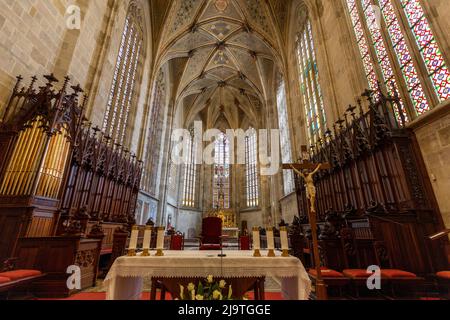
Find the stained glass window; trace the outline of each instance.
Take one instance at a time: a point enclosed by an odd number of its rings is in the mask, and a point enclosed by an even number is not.
[[[230,144],[227,136],[222,132],[215,142],[215,152],[214,154],[215,160],[213,176],[213,207],[215,208],[230,209],[230,169],[231,171],[230,162]]]
[[[141,186],[144,191],[154,196],[157,196],[157,183],[160,170],[159,170],[161,154],[161,146],[162,132],[164,121],[165,101],[166,89],[165,91],[164,73],[160,70],[153,92],[153,100],[149,120],[149,124],[147,127],[147,138],[144,159],[144,166],[143,175],[141,183]]]
[[[247,207],[257,207],[259,204],[259,190],[258,188],[259,184],[258,180],[257,153],[257,137],[256,130],[252,129],[250,134],[246,136],[245,145],[245,152],[246,170],[245,174],[246,180],[246,189],[247,203]]]
[[[132,108],[133,100],[133,96],[135,88],[138,64],[142,55],[143,38],[144,40],[140,10],[136,5],[131,5],[126,19],[120,45],[119,52],[114,71],[110,92],[103,123],[103,129],[116,143],[123,144],[125,139],[126,131],[128,125],[128,116]]]
[[[298,36],[297,43],[297,47],[298,61],[300,77],[301,91],[307,119],[307,124],[310,143],[311,145],[315,144],[326,126],[326,117],[324,109],[323,97],[319,81],[319,76],[310,21],[307,20],[303,32]]]
[[[367,40],[365,36],[363,26],[358,12],[357,1],[359,0],[346,0],[353,26],[357,41],[358,46],[365,71],[368,81],[370,89],[375,90],[377,89],[377,77],[372,58],[371,57]]]
[[[406,16],[411,30],[415,38],[418,47],[428,72],[428,75],[432,82],[437,95],[441,102],[450,98],[450,73],[438,44],[434,36],[427,18],[419,0],[401,0],[402,7]]]
[[[415,66],[410,51],[408,47],[398,19],[395,13],[394,7],[391,0],[380,0],[379,5],[383,17],[386,24],[391,43],[394,49],[396,55],[403,75],[408,88],[408,92],[412,101],[416,111],[421,114],[429,110],[429,105],[427,100]]]
[[[278,117],[280,132],[281,156],[283,163],[292,163],[292,155],[290,134],[288,118],[287,102],[286,99],[285,85],[282,80],[277,91],[277,101]],[[284,189],[285,195],[287,195],[294,191],[294,178],[292,170],[283,170],[283,175]]]
[[[429,78],[440,101],[448,99],[450,95],[450,74],[438,45],[435,39],[424,11],[419,0],[346,0],[347,5],[363,62],[370,88],[374,90],[377,80],[384,84],[390,94],[393,94],[391,84],[400,94],[406,88],[403,93],[409,100],[401,102],[404,115],[410,114],[414,116],[419,116],[431,109],[432,97],[427,96],[422,79]],[[424,65],[429,72],[425,75],[420,73],[419,64]],[[417,59],[412,50],[419,51],[423,59]],[[416,43],[409,41],[408,32],[412,33]],[[409,23],[409,29],[404,27],[403,18]],[[377,68],[381,77],[377,78]],[[369,53],[372,46],[374,54]],[[380,12],[380,20],[376,13]],[[410,112],[405,112],[408,106]],[[396,57],[395,61],[389,57]]]
[[[195,133],[191,129],[191,135],[187,144],[188,148],[186,156],[186,161],[184,177],[184,181],[183,198],[182,203],[184,207],[196,207],[196,192],[197,186],[198,168],[196,162],[196,150],[197,146],[193,134]]]

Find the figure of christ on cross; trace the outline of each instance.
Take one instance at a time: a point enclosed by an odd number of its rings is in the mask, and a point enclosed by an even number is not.
[[[314,175],[321,170],[327,170],[331,168],[330,164],[326,163],[324,164],[320,163],[316,164],[305,160],[301,163],[295,164],[283,164],[282,168],[288,170],[292,170],[304,179],[307,195],[310,202],[310,207],[308,211],[313,245],[314,264],[317,276],[316,281],[316,294],[318,300],[327,300],[327,292],[325,284],[322,277],[318,245],[317,224],[315,203],[316,195],[316,188],[314,184]]]

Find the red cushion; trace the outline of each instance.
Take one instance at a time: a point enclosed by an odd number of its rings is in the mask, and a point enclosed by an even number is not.
[[[0,284],[4,284],[12,281],[11,280],[11,279],[7,277],[0,276]]]
[[[348,277],[353,278],[367,278],[374,274],[372,273],[368,273],[366,269],[345,269],[347,270],[343,270],[343,274]]]
[[[450,271],[441,271],[443,272],[438,272],[437,275],[438,277],[443,279],[450,280]]]
[[[413,273],[401,270],[395,269],[382,269],[381,271],[381,275],[382,277],[391,278],[418,278],[416,277],[418,276]]]
[[[323,267],[321,269],[321,274],[323,278],[341,278],[345,276],[341,273],[337,271]],[[317,271],[314,269],[310,269],[308,273],[314,277],[317,277]]]
[[[112,248],[108,249],[102,249],[100,253],[100,255],[103,255],[112,254]]]
[[[0,274],[1,277],[6,277],[10,279],[11,279],[11,281],[21,280],[22,279],[31,277],[38,276],[42,274],[40,271],[36,270],[14,270],[16,271],[12,271],[1,273]]]

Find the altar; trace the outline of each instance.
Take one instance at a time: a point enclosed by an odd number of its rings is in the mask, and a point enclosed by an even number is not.
[[[223,228],[222,231],[222,235],[228,237],[226,238],[235,239],[239,238],[239,232],[240,232],[239,228]]]
[[[108,300],[141,300],[144,279],[159,278],[182,278],[214,276],[216,278],[230,278],[269,277],[281,279],[283,298],[287,300],[307,300],[311,291],[311,281],[305,269],[300,260],[292,256],[282,257],[279,251],[276,257],[267,257],[267,252],[261,251],[262,257],[253,257],[253,251],[226,251],[227,256],[223,258],[218,257],[220,251],[165,251],[162,257],[155,256],[155,252],[151,252],[150,256],[146,257],[139,255],[132,257],[124,256],[117,259],[111,268],[104,282]]]

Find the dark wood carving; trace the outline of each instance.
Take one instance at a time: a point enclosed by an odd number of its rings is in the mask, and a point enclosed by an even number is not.
[[[386,96],[379,90],[378,92],[366,91],[362,97],[367,100],[368,111],[363,111],[363,104],[360,99],[357,107],[350,106],[342,119],[336,122],[331,130],[327,130],[324,137],[311,147],[311,162],[332,163],[332,169],[316,174],[317,198],[317,209],[320,221],[325,222],[322,226],[321,240],[333,238],[342,225],[336,217],[340,215],[347,226],[351,225],[351,221],[364,218],[369,221],[369,231],[365,232],[375,239],[385,242],[387,248],[391,254],[394,266],[412,271],[419,274],[431,273],[447,267],[442,250],[438,246],[432,247],[426,237],[444,228],[423,160],[413,132],[405,127],[405,117],[398,106],[400,102],[397,96]],[[300,220],[307,221],[307,202],[305,189],[300,180],[296,179]],[[331,211],[334,215],[333,223],[329,221]],[[350,250],[351,243],[346,243],[347,249]]]
[[[90,221],[97,223],[112,222],[134,224],[134,215],[142,167],[136,157],[121,146],[116,145],[97,128],[92,128],[83,115],[88,96],[80,99],[80,94],[84,91],[78,86],[69,86],[70,79],[66,77],[60,90],[55,89],[55,84],[59,81],[52,75],[46,75],[43,86],[37,87],[38,77],[33,77],[29,86],[22,88],[22,77],[18,77],[10,98],[5,108],[0,110],[0,211],[0,232],[9,236],[0,238],[0,259],[6,259],[13,255],[18,239],[26,237],[77,236],[85,236],[89,233],[88,228]]]

